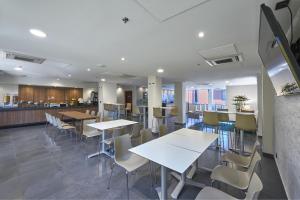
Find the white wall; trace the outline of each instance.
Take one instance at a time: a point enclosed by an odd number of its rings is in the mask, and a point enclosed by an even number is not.
[[[281,178],[287,194],[288,199],[300,199],[300,174],[299,176],[300,168],[300,150],[299,146],[300,142],[300,128],[299,124],[300,114],[300,96],[299,95],[295,96],[282,96],[274,98],[274,132],[275,130],[274,139],[274,146],[275,158]]]
[[[229,110],[235,110],[235,106],[233,104],[233,100],[234,96],[239,95],[244,95],[250,100],[246,102],[250,107],[251,110],[255,110],[257,114],[258,109],[257,104],[257,85],[239,85],[237,86],[228,86],[226,87],[227,99],[227,106]]]
[[[103,113],[103,103],[117,103],[117,85],[115,83],[99,82],[98,93],[98,102],[99,100],[98,107],[99,111]]]
[[[1,84],[0,82],[0,106],[3,105],[4,96],[8,95],[10,96],[14,95],[18,95],[18,87],[17,85],[9,84]],[[11,105],[12,103],[12,97],[11,99]]]
[[[125,104],[125,91],[132,91],[132,104],[133,106],[137,105],[138,94],[139,90],[138,92],[138,87],[136,86],[122,85],[118,85],[117,88],[116,92],[117,94],[117,103]]]

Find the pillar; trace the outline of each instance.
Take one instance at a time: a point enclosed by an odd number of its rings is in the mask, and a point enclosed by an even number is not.
[[[103,104],[106,103],[117,103],[117,84],[113,83],[99,82],[98,91],[98,102],[99,100],[98,107],[99,111],[103,114]]]
[[[156,126],[152,127],[153,111],[153,107],[161,107],[162,105],[162,85],[161,78],[156,76],[149,76],[148,79],[148,127],[152,129],[152,132],[158,132],[158,130]]]
[[[185,83],[181,82],[177,82],[176,84],[175,82],[175,105],[178,109],[178,112],[177,123],[184,124],[186,123],[186,98],[185,100],[186,94],[185,96],[186,90]]]

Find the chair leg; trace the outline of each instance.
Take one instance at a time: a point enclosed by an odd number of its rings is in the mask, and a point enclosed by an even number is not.
[[[113,172],[113,171],[115,164],[116,163],[113,163],[111,169],[111,173],[108,184],[107,189],[110,189],[110,185]]]
[[[126,170],[126,180],[127,194],[127,200],[129,200],[129,192],[128,179],[128,173]]]

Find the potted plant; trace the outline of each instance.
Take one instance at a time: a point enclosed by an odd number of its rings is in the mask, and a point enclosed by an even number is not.
[[[232,104],[236,106],[236,111],[241,111],[245,105],[245,102],[249,100],[246,96],[242,95],[236,95],[238,96],[234,96],[233,101],[234,103]]]
[[[283,96],[284,95],[290,95],[294,93],[297,88],[298,90],[298,87],[296,83],[286,83],[282,88],[281,92]]]

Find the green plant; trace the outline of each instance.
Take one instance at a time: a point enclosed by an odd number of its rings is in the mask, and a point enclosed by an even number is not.
[[[282,88],[281,93],[283,94],[281,95],[286,95],[293,94],[293,93],[298,87],[296,83],[286,83]]]
[[[239,111],[241,111],[245,105],[245,102],[249,100],[246,96],[242,95],[236,95],[238,96],[234,96],[233,101],[234,103],[232,104],[236,106],[236,110]]]

